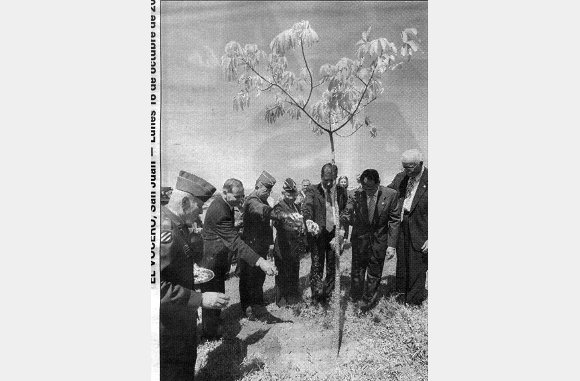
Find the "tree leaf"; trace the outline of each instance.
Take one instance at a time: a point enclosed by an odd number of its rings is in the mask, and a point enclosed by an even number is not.
[[[368,30],[366,32],[362,32],[362,40],[366,42],[368,42],[368,40],[371,30],[371,26],[369,26]]]
[[[409,41],[408,44],[411,49],[416,52],[416,50],[417,52],[419,47],[418,45],[415,41]]]
[[[417,29],[415,28],[405,28],[403,32],[408,35],[411,35],[412,38],[416,38],[417,36]]]
[[[340,83],[339,79],[333,78],[329,81],[328,88],[328,90],[331,91],[339,87]]]
[[[374,40],[370,42],[369,54],[374,58],[380,56],[382,52],[380,45],[379,40]]]

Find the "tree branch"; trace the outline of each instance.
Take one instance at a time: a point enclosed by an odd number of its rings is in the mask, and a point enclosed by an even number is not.
[[[356,73],[355,76],[355,77],[361,81],[365,86],[367,86],[367,82],[366,84]]]
[[[309,68],[305,55],[303,41],[301,37],[300,39],[301,45],[301,49],[304,62],[307,70],[309,74],[310,80],[310,91],[307,99],[304,106],[306,106],[308,103],[310,99],[314,88],[313,85],[313,81],[312,74]]]
[[[358,131],[364,124],[361,123],[354,131],[347,135],[341,135],[336,132],[335,133],[337,136],[342,137],[348,137],[352,135]]]
[[[265,91],[269,91],[268,90],[273,87],[273,84],[270,84],[267,88],[263,89],[258,89],[263,92]]]
[[[323,78],[318,84],[313,86],[313,89],[325,83],[327,81]]]
[[[320,128],[325,131],[330,133],[331,131],[320,124],[306,111],[305,107],[300,106],[290,94],[276,82],[272,82],[268,81],[265,77],[255,70],[253,66],[249,65],[248,61],[241,57],[240,57],[243,62],[257,75],[263,80],[269,84],[278,88],[290,99],[293,104],[304,112],[308,117],[310,119]]]
[[[357,105],[355,109],[350,115],[348,119],[341,125],[336,129],[333,131],[338,131],[341,129],[352,119],[359,108],[361,103],[368,88],[373,78],[376,67],[376,65],[375,65],[372,70],[371,75],[367,84],[366,84],[362,94]],[[376,59],[373,63],[373,65],[376,61]]]

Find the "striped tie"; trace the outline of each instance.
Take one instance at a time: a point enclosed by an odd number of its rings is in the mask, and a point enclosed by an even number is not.
[[[376,204],[375,200],[375,196],[373,193],[372,195],[368,195],[369,200],[368,201],[368,211],[369,223],[372,224]]]

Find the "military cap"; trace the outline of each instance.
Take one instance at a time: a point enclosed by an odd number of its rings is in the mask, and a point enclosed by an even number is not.
[[[296,184],[293,179],[289,178],[287,178],[284,183],[283,186],[283,190],[287,192],[297,192],[297,188]]]
[[[274,177],[264,170],[259,177],[256,182],[256,186],[260,184],[261,184],[268,188],[272,188],[275,185],[276,181]]]
[[[205,202],[213,195],[216,190],[216,188],[212,185],[203,179],[199,177],[182,170],[179,174],[176,184],[176,189],[182,191],[189,193],[194,196]]]

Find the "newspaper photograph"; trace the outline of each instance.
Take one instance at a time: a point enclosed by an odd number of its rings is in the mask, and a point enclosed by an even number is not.
[[[151,162],[151,380],[428,380],[428,308],[427,289],[428,247],[428,2],[176,1],[151,0],[150,38],[151,42],[150,110]]]

